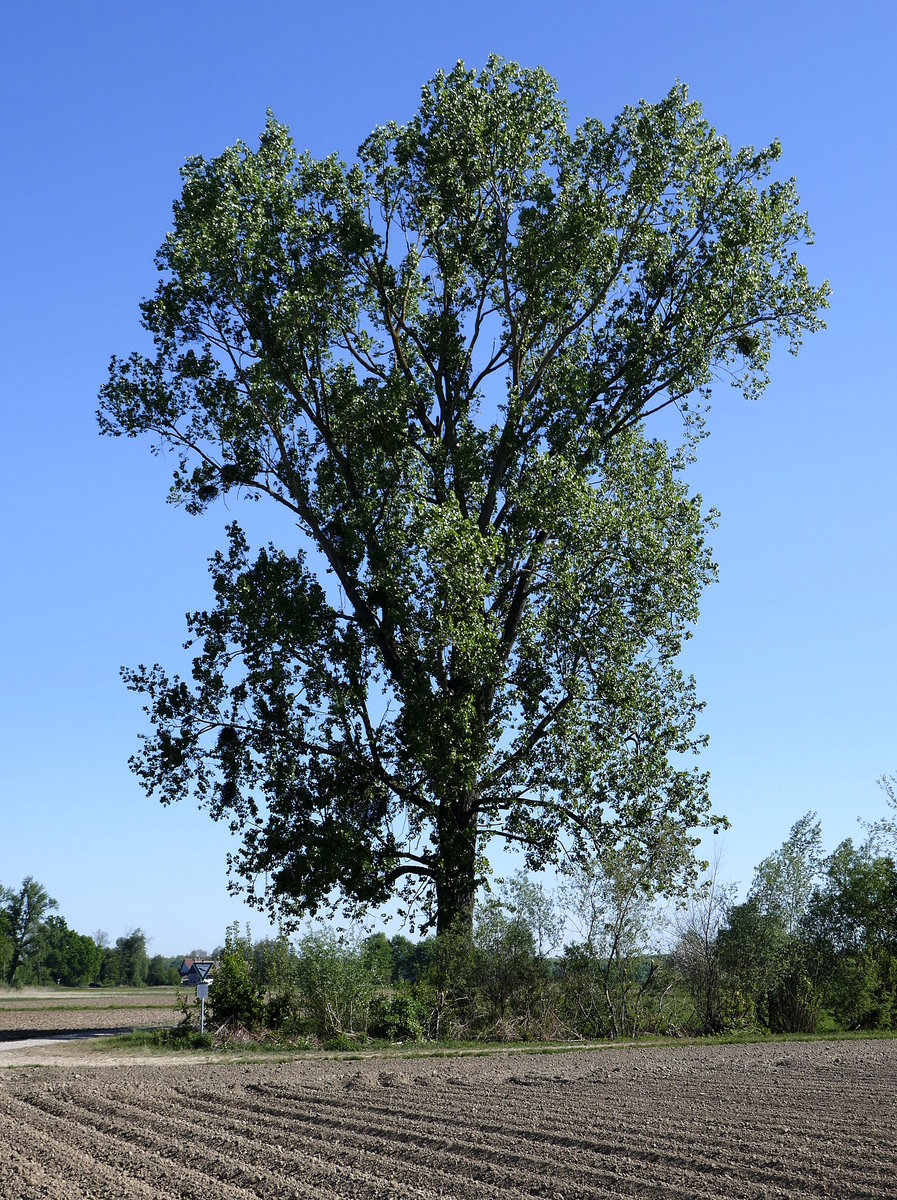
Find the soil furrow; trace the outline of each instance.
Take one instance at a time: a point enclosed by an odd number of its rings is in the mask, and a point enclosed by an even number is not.
[[[257,1123],[244,1135],[234,1130],[234,1120],[199,1128],[185,1113],[170,1117],[137,1104],[99,1103],[74,1110],[39,1096],[32,1102],[45,1113],[63,1115],[86,1131],[94,1131],[120,1148],[139,1144],[146,1153],[171,1158],[172,1132],[181,1146],[189,1145],[204,1165],[197,1197],[207,1197],[209,1179],[229,1185],[229,1194],[255,1198],[261,1196],[318,1197],[322,1195],[379,1196],[383,1179],[390,1180],[384,1196],[415,1200],[429,1193],[390,1177],[397,1170],[397,1161],[382,1154],[367,1154],[382,1171],[373,1175],[367,1168],[363,1153],[355,1154],[352,1161],[347,1163],[346,1145],[338,1130],[327,1130],[327,1137],[312,1140],[298,1148],[285,1149],[283,1131],[269,1139],[259,1137]],[[323,1174],[324,1192],[296,1176]],[[335,1140],[339,1145],[339,1161],[333,1163],[320,1157],[322,1150],[332,1154]],[[211,1136],[223,1140],[227,1134],[227,1153],[211,1144]],[[275,1163],[275,1156],[288,1160],[288,1170]],[[305,1164],[312,1160],[318,1170],[309,1172]],[[250,1190],[242,1191],[244,1182]]]
[[[307,1113],[298,1137],[296,1124],[269,1117],[255,1105],[234,1105],[235,1109],[243,1108],[246,1115],[241,1117],[235,1112],[214,1114],[215,1119],[200,1121],[192,1102],[189,1118],[177,1118],[182,1137],[188,1134],[191,1144],[207,1145],[210,1137],[228,1137],[244,1161],[270,1171],[271,1151],[282,1151],[284,1142],[289,1144],[289,1157],[306,1157],[322,1163],[337,1152],[339,1161],[333,1165],[336,1172],[352,1172],[347,1181],[346,1195],[358,1195],[356,1184],[359,1176],[370,1177],[369,1166],[374,1165],[388,1176],[398,1162],[403,1162],[404,1182],[392,1181],[390,1194],[396,1196],[420,1196],[426,1193],[408,1183],[408,1175],[419,1175],[430,1188],[437,1179],[454,1190],[458,1185],[458,1171],[445,1168],[444,1160],[448,1159],[452,1167],[470,1165],[469,1157],[452,1151],[452,1147],[443,1140],[436,1147],[438,1154],[431,1162],[406,1162],[410,1136],[397,1130],[389,1137],[382,1126],[356,1131],[341,1123],[324,1123]],[[98,1128],[132,1116],[145,1135],[151,1127],[164,1133],[170,1123],[163,1115],[132,1105],[109,1104],[101,1110],[92,1107],[91,1114]],[[489,1158],[489,1148],[485,1146],[482,1159],[474,1164],[482,1171],[478,1182],[481,1188],[491,1182],[502,1187],[501,1195],[508,1195],[509,1173],[505,1170],[496,1172]],[[540,1195],[551,1179],[538,1180]],[[384,1153],[384,1143],[396,1154]],[[530,1196],[529,1190],[513,1195]]]
[[[542,1130],[530,1128],[524,1137],[497,1126],[484,1127],[489,1135],[484,1138],[482,1129],[469,1128],[466,1143],[442,1133],[408,1131],[413,1117],[420,1127],[423,1112],[384,1105],[361,1107],[318,1095],[313,1102],[317,1111],[306,1112],[295,1104],[261,1105],[256,1100],[236,1099],[229,1107],[216,1095],[205,1092],[198,1102],[212,1120],[226,1120],[228,1130],[254,1125],[271,1129],[273,1138],[284,1124],[294,1137],[298,1126],[312,1142],[318,1138],[326,1148],[334,1137],[366,1154],[386,1141],[407,1158],[408,1148],[415,1150],[415,1159],[435,1154],[453,1165],[453,1172],[472,1170],[494,1182],[492,1159],[499,1155],[506,1178],[521,1186],[528,1176],[541,1175],[539,1186],[581,1183],[582,1167],[573,1160],[586,1155],[595,1173],[597,1163],[613,1160],[624,1161],[642,1174],[661,1164],[679,1176],[714,1178],[724,1160],[727,1170],[761,1188],[791,1188],[797,1183],[814,1195],[830,1176],[830,1167],[812,1171],[787,1169],[774,1154],[738,1150],[729,1130],[723,1130],[716,1147],[680,1153],[681,1140],[653,1135],[651,1143],[642,1148],[626,1129],[620,1129],[612,1139],[558,1137],[546,1138]],[[864,1194],[874,1195],[880,1170],[867,1177],[862,1170],[854,1172],[855,1186],[868,1185]],[[334,1108],[330,1120],[321,1120],[320,1107]],[[234,1110],[242,1110],[247,1114],[237,1121]],[[379,1118],[372,1127],[371,1116]],[[564,1154],[550,1154],[559,1148]]]
[[[681,1156],[675,1148],[686,1143],[687,1121],[664,1117],[655,1118],[650,1128],[632,1130],[618,1112],[616,1127],[601,1136],[573,1136],[548,1129],[529,1112],[526,1140],[530,1153],[522,1156],[519,1137],[512,1132],[523,1114],[502,1110],[510,1119],[501,1124],[485,1123],[475,1115],[462,1122],[410,1106],[341,1099],[317,1093],[311,1102],[316,1110],[309,1115],[296,1108],[295,1098],[286,1104],[281,1093],[278,1105],[242,1102],[240,1106],[274,1121],[321,1125],[320,1108],[332,1110],[331,1124],[362,1139],[369,1130],[372,1116],[377,1116],[377,1136],[405,1144],[410,1142],[423,1151],[435,1145],[446,1149],[457,1147],[458,1125],[466,1140],[463,1144],[472,1158],[474,1150],[492,1154],[498,1151],[538,1168],[546,1160],[546,1151],[626,1158],[651,1166],[662,1160],[711,1177],[718,1171],[722,1151],[728,1167],[766,1185],[791,1186],[795,1181],[794,1169],[782,1169],[780,1149],[768,1145],[795,1131],[793,1127],[765,1128],[762,1141],[756,1128],[751,1131],[747,1146],[740,1145],[739,1130],[731,1124],[705,1120],[701,1151],[693,1148],[687,1156]],[[796,1174],[803,1186],[816,1187],[824,1183],[834,1162],[822,1163],[818,1169],[807,1169],[807,1158],[822,1158],[832,1131],[828,1127],[823,1142],[817,1129],[809,1129],[804,1165]],[[879,1155],[874,1170],[854,1169],[856,1184],[874,1184],[888,1164]],[[204,1092],[197,1102],[212,1114],[223,1114],[227,1107],[217,1094]],[[861,1163],[869,1148],[860,1142],[850,1148]],[[485,1097],[482,1104],[495,1115],[497,1107]],[[419,1130],[409,1134],[408,1127],[413,1121]],[[713,1130],[714,1138],[707,1139],[707,1126]],[[425,1124],[431,1132],[420,1131]]]
[[[208,1200],[210,1179],[216,1182],[216,1200],[257,1200],[256,1180],[239,1164],[235,1166],[227,1156],[205,1144],[194,1142],[182,1125],[172,1122],[173,1128],[162,1135],[151,1134],[143,1121],[132,1124],[121,1122],[116,1129],[107,1113],[99,1116],[93,1108],[72,1108],[42,1097],[34,1097],[30,1102],[36,1112],[41,1113],[51,1121],[64,1122],[68,1145],[73,1141],[84,1144],[96,1158],[120,1168],[117,1183],[118,1190],[108,1194],[116,1200],[132,1193],[123,1191],[139,1171],[142,1178],[149,1174],[155,1180],[176,1181],[178,1200]],[[320,1194],[314,1190],[295,1189],[290,1194],[297,1197],[316,1197]],[[170,1195],[170,1190],[149,1191],[149,1196]],[[189,1166],[191,1161],[202,1161],[202,1171]],[[126,1167],[126,1179],[122,1178],[121,1167]],[[247,1176],[244,1187],[240,1175]]]
[[[611,1049],[558,1056],[367,1060],[296,1059],[286,1063],[125,1062],[114,1071],[95,1066],[0,1072],[0,1200],[79,1200],[88,1193],[109,1200],[149,1200],[176,1195],[184,1200],[400,1200],[534,1200],[550,1196],[571,1200],[769,1200],[773,1198],[890,1200],[897,1171],[897,1041],[852,1043]]]
[[[85,1147],[79,1147],[77,1138],[72,1138],[70,1114],[64,1110],[56,1114],[49,1114],[30,1105],[17,1105],[18,1127],[24,1152],[29,1160],[37,1156],[38,1163],[53,1163],[56,1186],[46,1190],[46,1170],[41,1170],[35,1191],[31,1192],[34,1196],[63,1195],[58,1186],[61,1180],[77,1185],[86,1194],[115,1198],[121,1193],[123,1170],[97,1157],[96,1143],[92,1138]],[[157,1193],[129,1171],[128,1186],[133,1200],[153,1200]],[[23,1189],[23,1179],[19,1178],[8,1191],[0,1191],[0,1195],[23,1200],[30,1194],[31,1182]]]

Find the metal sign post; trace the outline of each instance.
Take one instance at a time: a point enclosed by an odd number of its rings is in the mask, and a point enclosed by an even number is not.
[[[204,1035],[204,1011],[205,1001],[208,996],[209,990],[209,984],[205,983],[201,983],[196,986],[196,997],[201,1001],[200,1035]]]

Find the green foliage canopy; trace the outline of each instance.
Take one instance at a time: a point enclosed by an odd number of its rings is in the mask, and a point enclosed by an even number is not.
[[[61,916],[50,916],[43,924],[39,938],[41,967],[47,981],[60,983],[65,986],[83,986],[95,981],[100,973],[104,952],[90,936],[80,934],[70,928]],[[38,978],[37,983],[46,980]]]
[[[193,792],[242,839],[231,866],[254,900],[288,918],[340,898],[350,908],[385,902],[397,889],[409,908],[422,902],[441,932],[459,920],[469,929],[492,840],[521,847],[529,870],[626,844],[654,863],[652,886],[669,891],[690,860],[694,828],[710,822],[705,776],[688,759],[702,744],[694,684],[674,664],[714,569],[705,539],[707,518],[681,478],[711,383],[725,374],[750,397],[763,390],[772,341],[781,336],[793,350],[819,324],[827,288],[811,285],[796,253],[810,235],[793,183],[768,181],[780,148],[732,150],[678,85],[661,102],[626,108],[610,127],[591,119],[572,133],[550,76],[493,58],[480,74],[459,66],[427,84],[413,120],[376,128],[351,164],[296,153],[287,129],[270,115],[257,151],[239,143],[213,160],[189,159],[172,228],[158,254],[161,283],[141,311],[156,352],[113,359],[98,417],[104,434],[146,437],[176,458],[171,499],[196,514],[233,490],[279,505],[294,521],[300,544],[264,547],[254,558],[238,524],[211,564],[216,606],[188,618],[195,652],[192,684],[157,667],[126,671],[127,683],[145,696],[153,728],[132,765],[148,791],[168,802]],[[673,451],[641,430],[646,416],[672,405],[686,416],[686,450]],[[318,554],[330,579],[322,582],[305,552]]]
[[[20,969],[26,965],[30,957],[39,946],[45,916],[57,906],[57,902],[37,880],[28,875],[17,890],[0,887],[0,902],[5,916],[0,926],[0,952],[7,951],[3,954],[5,965],[5,983],[12,985]]]
[[[805,922],[805,936],[819,967],[826,1003],[836,1020],[846,1028],[897,1028],[897,866],[892,856],[876,855],[869,845],[858,850],[847,838],[825,862],[825,878],[812,895]]]
[[[819,997],[816,985],[817,967],[805,938],[805,922],[823,866],[821,825],[815,812],[808,812],[795,823],[781,847],[758,865],[746,902],[730,907],[725,928],[720,931],[719,946],[721,965],[736,1003],[729,1003],[733,1013],[743,1002],[747,1013],[776,1032],[813,1032],[818,1018]]]

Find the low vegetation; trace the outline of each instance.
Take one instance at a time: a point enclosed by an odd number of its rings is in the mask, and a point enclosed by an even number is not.
[[[537,1042],[668,1036],[748,1036],[897,1030],[897,867],[893,856],[881,851],[887,823],[871,828],[862,846],[846,840],[828,857],[822,855],[820,823],[810,813],[797,822],[782,847],[760,864],[746,898],[740,902],[712,876],[687,908],[664,921],[622,869],[616,875],[579,873],[555,896],[521,873],[479,908],[473,938],[447,935],[417,941],[378,933],[352,942],[323,927],[292,945],[285,939],[256,942],[232,925],[218,960],[207,1011],[209,1026],[221,1041],[272,1038],[345,1050],[374,1042],[468,1041]],[[573,922],[582,935],[559,945]],[[644,952],[665,937],[664,951]],[[194,1016],[185,1005],[186,1026]]]
[[[712,873],[685,908],[663,915],[626,856],[607,860],[603,869],[578,869],[553,894],[523,872],[504,882],[478,907],[473,935],[449,933],[414,941],[401,934],[346,938],[324,924],[291,943],[286,936],[254,942],[248,929],[231,926],[218,952],[206,1011],[206,1028],[219,1044],[272,1044],[349,1049],[372,1043],[471,1042],[540,1043],[645,1037],[897,1031],[897,821],[887,818],[867,827],[863,842],[843,841],[830,855],[823,854],[821,824],[811,812],[797,822],[781,847],[761,862],[743,901]],[[61,919],[52,916],[19,929],[17,983],[46,971]],[[128,977],[149,975],[143,936],[139,931],[105,951],[104,964],[114,960]],[[157,1045],[192,1045],[200,1013],[191,993],[182,992],[180,1031],[141,1035]],[[32,912],[52,904],[41,886],[28,879]],[[893,781],[884,781],[890,805],[897,811]],[[10,927],[9,909],[21,894],[7,892],[6,929]],[[13,962],[8,932],[0,962]]]

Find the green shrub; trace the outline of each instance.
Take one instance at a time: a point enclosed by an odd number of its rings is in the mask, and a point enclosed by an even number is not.
[[[560,966],[558,985],[560,1016],[569,1030],[579,1036],[590,1039],[601,1039],[611,1035],[610,1011],[606,1000],[604,975],[601,961],[585,943],[574,943],[565,947]]]
[[[423,995],[402,991],[389,996],[380,994],[372,999],[368,1022],[368,1032],[371,1037],[395,1041],[422,1041],[426,1038],[432,1004]]]
[[[251,1030],[261,1027],[265,1020],[264,986],[253,964],[253,948],[248,925],[244,936],[240,934],[239,924],[235,922],[227,928],[224,951],[218,955],[212,978],[208,1000],[210,1020],[214,1023]]]
[[[343,945],[331,930],[322,930],[308,935],[300,942],[296,963],[296,977],[302,1009],[316,1035],[325,1041],[345,1035],[349,1036],[366,1032],[369,1009],[377,982],[363,966],[360,956],[353,947]]]
[[[721,990],[719,1004],[720,1026],[719,1032],[728,1033],[760,1029],[755,1002],[752,998],[738,987],[724,980]]]
[[[332,1051],[347,1052],[355,1050],[364,1045],[367,1039],[363,1034],[352,1037],[346,1034],[339,1034],[324,1041],[323,1048],[328,1051]]]
[[[432,993],[433,1001],[429,1032],[435,1040],[463,1040],[472,1036],[478,1027],[478,991],[476,983],[475,951],[472,939],[463,930],[439,934],[433,941],[426,972],[426,981]]]
[[[184,1050],[214,1049],[214,1037],[210,1034],[178,1027],[173,1029],[139,1030],[110,1039],[115,1045],[129,1048],[142,1047]]]
[[[302,1032],[303,1023],[300,999],[296,988],[281,988],[267,996],[264,1006],[264,1023],[268,1028],[289,1036]]]
[[[820,1013],[820,998],[812,979],[799,967],[795,967],[786,974],[767,997],[769,1029],[775,1033],[815,1033],[818,1025]]]
[[[253,976],[249,965],[240,952],[226,952],[217,962],[209,995],[210,1018],[215,1024],[237,1026],[253,1030],[263,1024],[265,1019],[265,1007],[264,998]]]
[[[853,954],[843,954],[830,962],[826,984],[826,1000],[832,1015],[842,1028],[870,1030],[894,1028],[897,1014],[897,959],[883,952],[878,955],[861,951]]]

